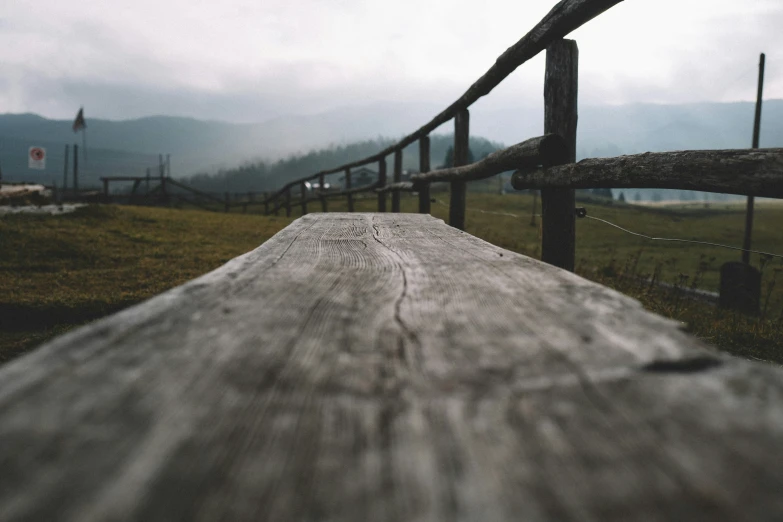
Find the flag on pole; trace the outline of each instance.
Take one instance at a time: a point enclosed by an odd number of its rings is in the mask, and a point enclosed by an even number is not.
[[[82,129],[86,129],[86,124],[83,113],[83,108],[80,108],[72,126],[72,128],[75,133]]]
[[[86,130],[87,126],[84,118],[83,111],[83,106],[78,112],[73,124],[72,128],[75,133],[81,130],[83,138],[83,153],[85,161],[87,160],[86,135]]]

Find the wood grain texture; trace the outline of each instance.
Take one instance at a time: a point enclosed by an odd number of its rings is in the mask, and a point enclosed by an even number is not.
[[[532,138],[520,143],[492,153],[481,160],[468,165],[451,167],[413,175],[410,179],[415,183],[449,181],[471,181],[485,179],[510,170],[535,167],[542,165],[546,166],[559,165],[567,161],[568,156],[564,139],[554,134],[548,134],[544,136]]]
[[[495,247],[426,215],[333,213],[303,216],[257,249],[204,276],[135,307],[64,336],[0,369],[0,521],[141,521],[288,520],[381,521],[502,521],[699,522],[776,521],[783,519],[783,373],[777,368],[716,355],[680,330],[676,323],[645,312],[637,302],[556,267]]]
[[[562,137],[566,151],[559,163],[573,163],[576,159],[576,147],[578,112],[577,108],[578,94],[578,48],[575,41],[562,39],[554,42],[547,48],[544,91],[544,133],[554,133]],[[565,188],[547,188],[541,190],[542,222],[542,261],[573,272],[575,265],[575,193],[573,187]]]
[[[517,171],[512,177],[512,185],[518,189],[550,187],[597,188],[653,188],[691,190],[783,198],[783,148],[766,149],[698,150],[637,154],[607,158],[584,159],[576,163],[558,166],[531,172]]]

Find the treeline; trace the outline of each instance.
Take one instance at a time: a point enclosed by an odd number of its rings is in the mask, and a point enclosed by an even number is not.
[[[274,162],[260,161],[246,164],[234,169],[225,169],[213,174],[202,173],[184,178],[181,181],[197,189],[208,192],[251,192],[272,191],[293,180],[370,156],[394,144],[397,140],[379,137],[380,138],[344,145],[337,145],[303,154],[299,154]],[[453,135],[431,135],[431,168],[449,164],[453,155]],[[470,157],[476,161],[505,146],[480,137],[470,137]],[[419,165],[418,143],[414,143],[403,150],[403,169],[418,171]],[[331,175],[327,181],[337,185],[342,173]],[[393,159],[390,155],[387,159],[387,170],[391,173]],[[366,165],[373,170],[377,170],[377,165]]]

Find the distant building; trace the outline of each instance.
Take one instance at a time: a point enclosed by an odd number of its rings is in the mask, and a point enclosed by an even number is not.
[[[306,182],[308,181],[304,182],[304,183],[306,190],[311,191],[316,191],[321,189],[319,182],[316,181],[312,182]],[[328,191],[332,188],[331,187],[330,183],[324,181],[324,185],[323,189],[324,191]]]
[[[365,167],[361,167],[351,171],[351,184],[352,188],[362,187],[376,182],[378,178],[378,172]],[[338,181],[344,189],[345,187],[345,176],[341,176]]]

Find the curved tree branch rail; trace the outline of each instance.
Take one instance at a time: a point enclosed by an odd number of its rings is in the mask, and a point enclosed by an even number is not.
[[[573,163],[531,171],[519,169],[512,177],[512,186],[519,190],[533,188],[649,188],[691,190],[768,197],[783,198],[783,148],[764,149],[702,150],[636,154],[609,158],[592,158]]]
[[[293,187],[305,181],[383,160],[387,156],[403,149],[417,140],[427,137],[435,129],[456,116],[459,111],[465,110],[480,98],[488,94],[518,67],[531,59],[544,50],[552,43],[560,39],[608,9],[621,2],[623,0],[562,0],[530,31],[501,55],[485,74],[478,79],[461,97],[427,123],[395,144],[371,156],[289,182],[268,198],[269,204],[282,196]]]
[[[516,171],[511,179],[514,189],[541,189],[543,222],[541,260],[573,271],[575,253],[574,188],[658,188],[707,191],[783,198],[783,149],[714,150],[655,153],[575,161],[577,112],[578,54],[576,43],[563,37],[623,0],[562,0],[528,33],[503,53],[489,69],[458,99],[426,124],[389,147],[368,157],[289,182],[262,202],[267,213],[271,204],[276,215],[282,207],[290,217],[292,205],[300,205],[304,214],[311,202],[320,201],[324,212],[327,208],[326,199],[347,196],[349,213],[353,211],[353,195],[362,192],[377,192],[379,212],[386,212],[387,194],[391,192],[391,212],[400,212],[400,192],[418,192],[420,213],[430,213],[430,183],[450,182],[449,225],[464,230],[466,182],[487,178],[508,171]],[[476,163],[468,164],[469,107],[480,98],[488,94],[514,70],[543,50],[547,51],[544,87],[545,115],[544,136],[533,138],[494,153]],[[451,118],[455,121],[453,167],[430,171],[430,133]],[[345,189],[337,192],[316,191],[308,197],[304,182],[317,179],[324,187],[324,176],[345,171]],[[401,180],[403,149],[419,140],[420,172],[407,181]],[[351,187],[351,168],[378,163],[377,182],[358,188]],[[394,154],[391,183],[387,183],[387,156]],[[291,189],[301,187],[294,201]]]

